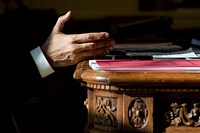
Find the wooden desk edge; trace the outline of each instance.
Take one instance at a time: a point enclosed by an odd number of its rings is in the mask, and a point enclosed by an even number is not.
[[[185,84],[185,85],[189,84],[196,85],[200,85],[200,72],[195,71],[193,72],[186,72],[188,71],[182,72],[136,72],[117,72],[99,71],[95,71],[90,68],[88,64],[88,61],[83,61],[78,64],[73,76],[75,80],[90,82],[104,82],[110,84],[127,84],[131,83],[139,84],[143,83],[144,84]]]

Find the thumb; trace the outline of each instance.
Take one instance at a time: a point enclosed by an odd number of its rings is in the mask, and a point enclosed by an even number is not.
[[[66,22],[70,19],[72,15],[71,11],[68,11],[67,13],[59,17],[53,29],[53,32],[61,32],[63,29]]]

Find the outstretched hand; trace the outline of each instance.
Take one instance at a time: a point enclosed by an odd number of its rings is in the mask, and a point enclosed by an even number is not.
[[[109,34],[106,32],[95,32],[91,33],[73,34],[66,34],[62,32],[63,29],[65,24],[71,17],[72,16],[71,11],[69,11],[64,15],[59,17],[51,33],[45,43],[41,46],[42,50],[50,63],[53,67],[63,67],[76,64],[81,61],[88,59],[95,58],[106,54],[107,51],[112,50],[113,46],[115,42],[114,40],[109,38]]]

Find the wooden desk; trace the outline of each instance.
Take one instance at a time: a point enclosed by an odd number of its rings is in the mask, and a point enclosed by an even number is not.
[[[87,60],[78,64],[74,74],[74,79],[79,80],[87,89],[87,97],[85,104],[88,110],[88,123],[86,127],[86,132],[91,133],[120,133],[141,132],[156,133],[167,132],[171,133],[176,132],[193,132],[200,131],[200,110],[198,104],[200,96],[200,72],[131,72],[127,73],[117,72],[93,71],[88,65]]]

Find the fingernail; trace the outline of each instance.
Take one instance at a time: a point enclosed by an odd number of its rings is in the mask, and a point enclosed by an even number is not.
[[[113,40],[109,40],[110,45],[111,44],[115,44],[115,41]]]
[[[103,35],[107,38],[110,36],[108,35],[110,34],[106,33]]]

